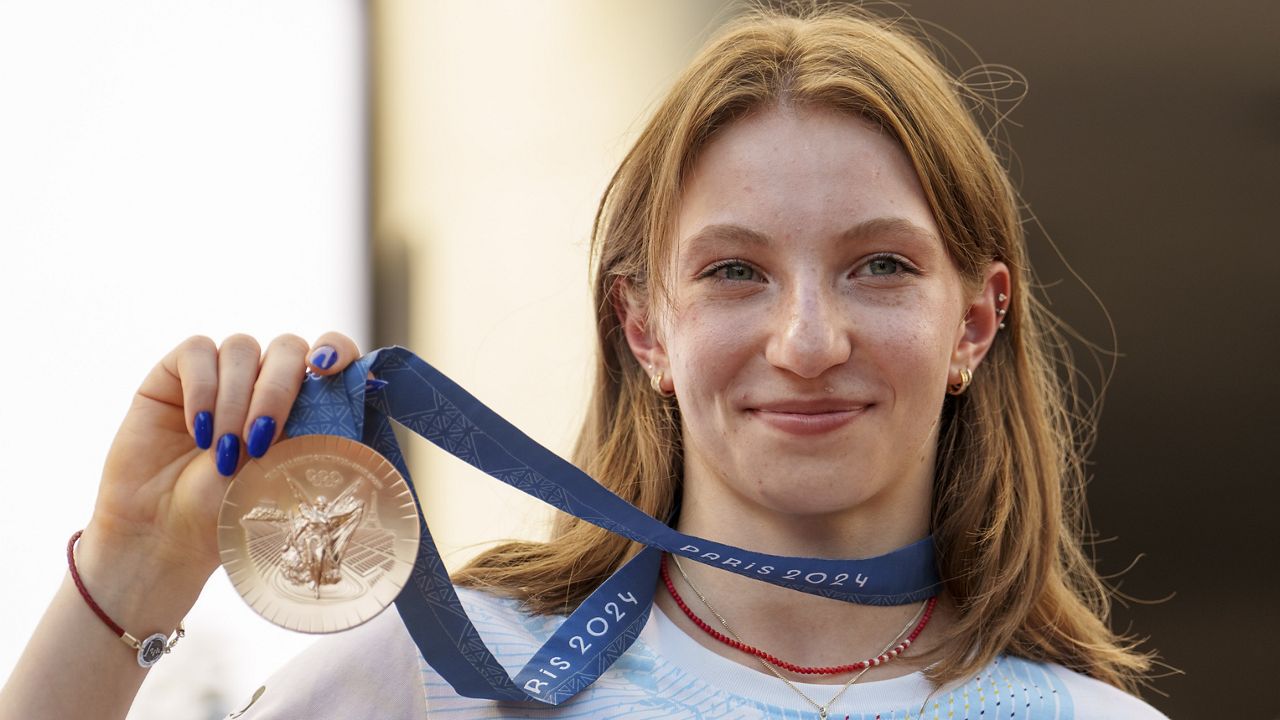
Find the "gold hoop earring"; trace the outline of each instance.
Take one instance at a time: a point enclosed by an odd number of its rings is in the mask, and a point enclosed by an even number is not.
[[[664,372],[660,370],[650,375],[650,384],[652,389],[661,396],[665,398],[669,398],[675,395],[674,391],[670,392],[664,391],[661,384],[664,376]],[[650,366],[651,371],[653,366]]]
[[[949,394],[958,396],[964,393],[971,384],[973,376],[972,371],[966,367],[961,369],[960,374],[960,379],[958,383],[950,384],[947,389]]]

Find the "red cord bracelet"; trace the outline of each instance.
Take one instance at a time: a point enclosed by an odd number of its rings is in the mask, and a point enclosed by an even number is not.
[[[67,558],[71,577],[79,592],[91,609],[112,631],[124,644],[137,651],[137,661],[140,667],[149,668],[172,649],[185,634],[184,624],[180,621],[171,640],[162,633],[153,634],[140,641],[126,631],[106,614],[91,596],[79,575],[75,560],[75,546],[84,531],[80,530],[71,535],[67,548]]]

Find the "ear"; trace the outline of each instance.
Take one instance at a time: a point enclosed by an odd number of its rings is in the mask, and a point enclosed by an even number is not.
[[[958,382],[961,369],[967,369],[973,373],[984,358],[1001,329],[1006,313],[1012,302],[1011,279],[1009,269],[1003,262],[994,261],[986,269],[983,282],[976,295],[971,298],[958,333],[957,341],[952,354],[948,383]]]
[[[615,281],[611,295],[612,306],[633,355],[650,378],[662,372],[659,391],[667,396],[675,391],[667,353],[656,322],[651,314],[647,295],[643,290],[636,287],[626,278],[620,278]]]

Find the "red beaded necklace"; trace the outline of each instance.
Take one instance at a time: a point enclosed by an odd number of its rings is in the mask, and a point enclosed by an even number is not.
[[[928,624],[937,602],[937,597],[930,598],[918,622],[910,634],[899,644],[879,655],[853,664],[827,667],[807,667],[789,663],[759,649],[719,632],[696,615],[687,605],[676,589],[668,571],[666,555],[663,555],[660,567],[661,576],[672,598],[688,618],[701,629],[717,640],[738,650],[752,655],[766,662],[794,673],[805,675],[836,675],[862,671],[888,662],[906,650],[916,639]]]

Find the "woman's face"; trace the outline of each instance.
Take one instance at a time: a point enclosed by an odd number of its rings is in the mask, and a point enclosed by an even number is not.
[[[975,354],[967,316],[982,293],[967,289],[947,253],[921,187],[905,154],[893,139],[862,119],[830,110],[790,108],[758,112],[727,127],[703,150],[687,178],[678,215],[671,271],[672,301],[653,316],[635,348],[640,359],[665,371],[664,386],[675,390],[682,417],[686,491],[702,501],[734,506],[747,513],[766,511],[808,516],[857,510],[893,509],[881,522],[927,523],[939,415],[949,381],[956,382],[961,366],[975,366],[986,343]]]

